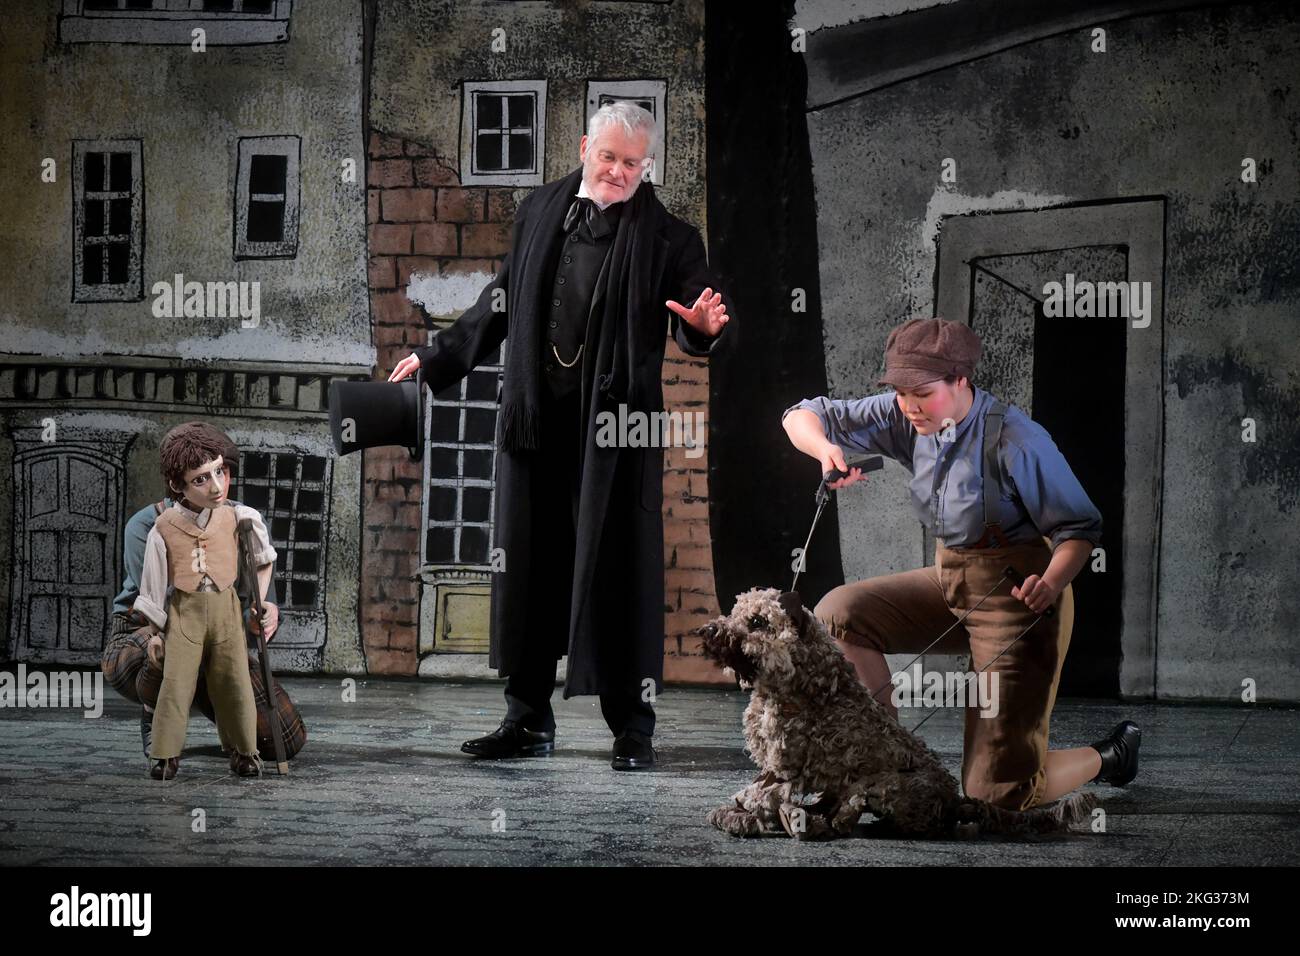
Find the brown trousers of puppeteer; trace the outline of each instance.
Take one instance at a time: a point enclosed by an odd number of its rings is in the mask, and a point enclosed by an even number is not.
[[[231,586],[221,591],[186,592],[176,588],[170,596],[166,626],[163,680],[153,720],[151,759],[179,758],[184,745],[190,711],[201,666],[222,741],[244,755],[257,754],[255,701],[250,677],[238,591]]]
[[[1045,787],[1049,721],[1073,623],[1072,589],[1068,587],[1056,601],[1054,617],[1042,617],[1012,645],[1012,641],[1038,616],[1010,592],[1015,583],[1008,577],[931,651],[935,653],[970,653],[972,674],[990,664],[988,674],[998,673],[996,716],[982,716],[975,690],[977,680],[993,681],[988,677],[975,678],[967,689],[961,786],[966,794],[1007,809],[1024,810],[1040,804]],[[919,653],[995,586],[1008,564],[1025,576],[1043,574],[1051,559],[1047,540],[1005,547],[948,549],[936,541],[936,565],[877,577],[835,588],[819,602],[814,612],[836,639],[885,654]]]

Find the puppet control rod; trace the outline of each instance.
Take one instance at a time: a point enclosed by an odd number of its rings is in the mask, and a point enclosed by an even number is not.
[[[800,553],[790,591],[794,593],[799,575],[805,566],[807,553],[814,531],[830,495],[829,483],[848,477],[853,468],[861,468],[864,473],[883,469],[883,458],[878,455],[849,460],[845,460],[849,471],[830,470],[822,476],[815,498],[817,507],[804,547]]]
[[[848,477],[848,472],[833,469],[823,475],[816,494],[817,509],[804,548],[801,553],[790,590],[794,593],[798,578],[806,562],[807,551],[816,526],[830,494],[829,483]],[[972,612],[980,607],[990,594],[1009,578],[1018,586],[1024,586],[1024,577],[1011,565],[1005,568],[1001,577],[980,600],[933,641],[904,668],[909,667],[943,639],[952,629],[963,622]],[[879,455],[845,461],[850,471],[856,467],[861,468],[865,473],[883,468],[883,458]],[[1050,606],[1035,618],[1030,627],[1042,617],[1052,618],[1055,613],[1055,608]],[[874,698],[882,689],[892,685],[887,683],[870,694]],[[1029,629],[1028,627],[1010,643],[1015,643]],[[997,657],[1009,650],[1009,645]],[[990,661],[986,668],[994,662]]]
[[[257,573],[252,556],[257,548],[250,520],[245,519],[240,521],[237,528],[242,544],[241,550],[249,578],[253,619],[259,623],[257,642],[261,673],[268,709],[268,726],[273,742],[277,770],[280,775],[287,775],[289,771],[280,716],[264,629],[261,625],[263,621],[264,608]]]

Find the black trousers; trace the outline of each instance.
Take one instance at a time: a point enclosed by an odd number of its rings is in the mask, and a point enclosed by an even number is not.
[[[556,399],[544,381],[541,385],[541,447],[532,483],[533,517],[529,607],[530,628],[524,666],[508,675],[506,685],[507,717],[532,730],[555,730],[555,720],[550,701],[555,685],[558,659],[567,647],[575,565],[576,533],[580,487],[579,455],[583,434],[580,418],[581,395],[578,389]],[[638,687],[629,692],[600,694],[603,718],[616,737],[624,733],[652,737],[656,718],[653,705],[642,700]]]

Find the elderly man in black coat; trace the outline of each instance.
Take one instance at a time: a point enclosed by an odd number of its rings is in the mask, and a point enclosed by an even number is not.
[[[645,178],[657,135],[652,115],[632,102],[615,102],[596,111],[580,144],[581,168],[532,192],[518,206],[510,249],[498,274],[469,309],[431,344],[402,360],[389,378],[395,382],[419,369],[435,394],[460,380],[506,341],[496,460],[494,547],[504,549],[505,566],[492,587],[490,664],[506,677],[507,714],[496,732],[465,742],[463,752],[483,757],[547,755],[554,750],[555,722],[550,702],[559,657],[568,657],[563,697],[598,693],[604,718],[615,736],[612,765],[619,770],[652,767],[655,696],[662,691],[664,616],[662,497],[663,448],[657,431],[607,441],[609,414],[653,417],[663,410],[661,369],[668,332],[690,356],[709,356],[729,320],[726,303],[712,281],[700,232],[666,210]]]

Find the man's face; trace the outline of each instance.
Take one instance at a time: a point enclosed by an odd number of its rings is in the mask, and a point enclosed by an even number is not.
[[[606,126],[592,142],[585,134],[580,141],[580,157],[583,167],[583,178],[588,194],[603,203],[623,202],[631,199],[639,185],[647,162],[648,136],[641,134],[630,138],[621,126],[615,123]]]
[[[944,419],[951,419],[953,424],[958,423],[969,409],[964,407],[968,380],[961,376],[953,385],[941,379],[920,385],[910,389],[897,388],[897,401],[900,409],[909,419],[918,433],[924,435],[936,434],[944,429]]]
[[[184,473],[184,486],[181,492],[186,499],[197,508],[214,508],[224,503],[229,482],[228,476],[222,455]]]

